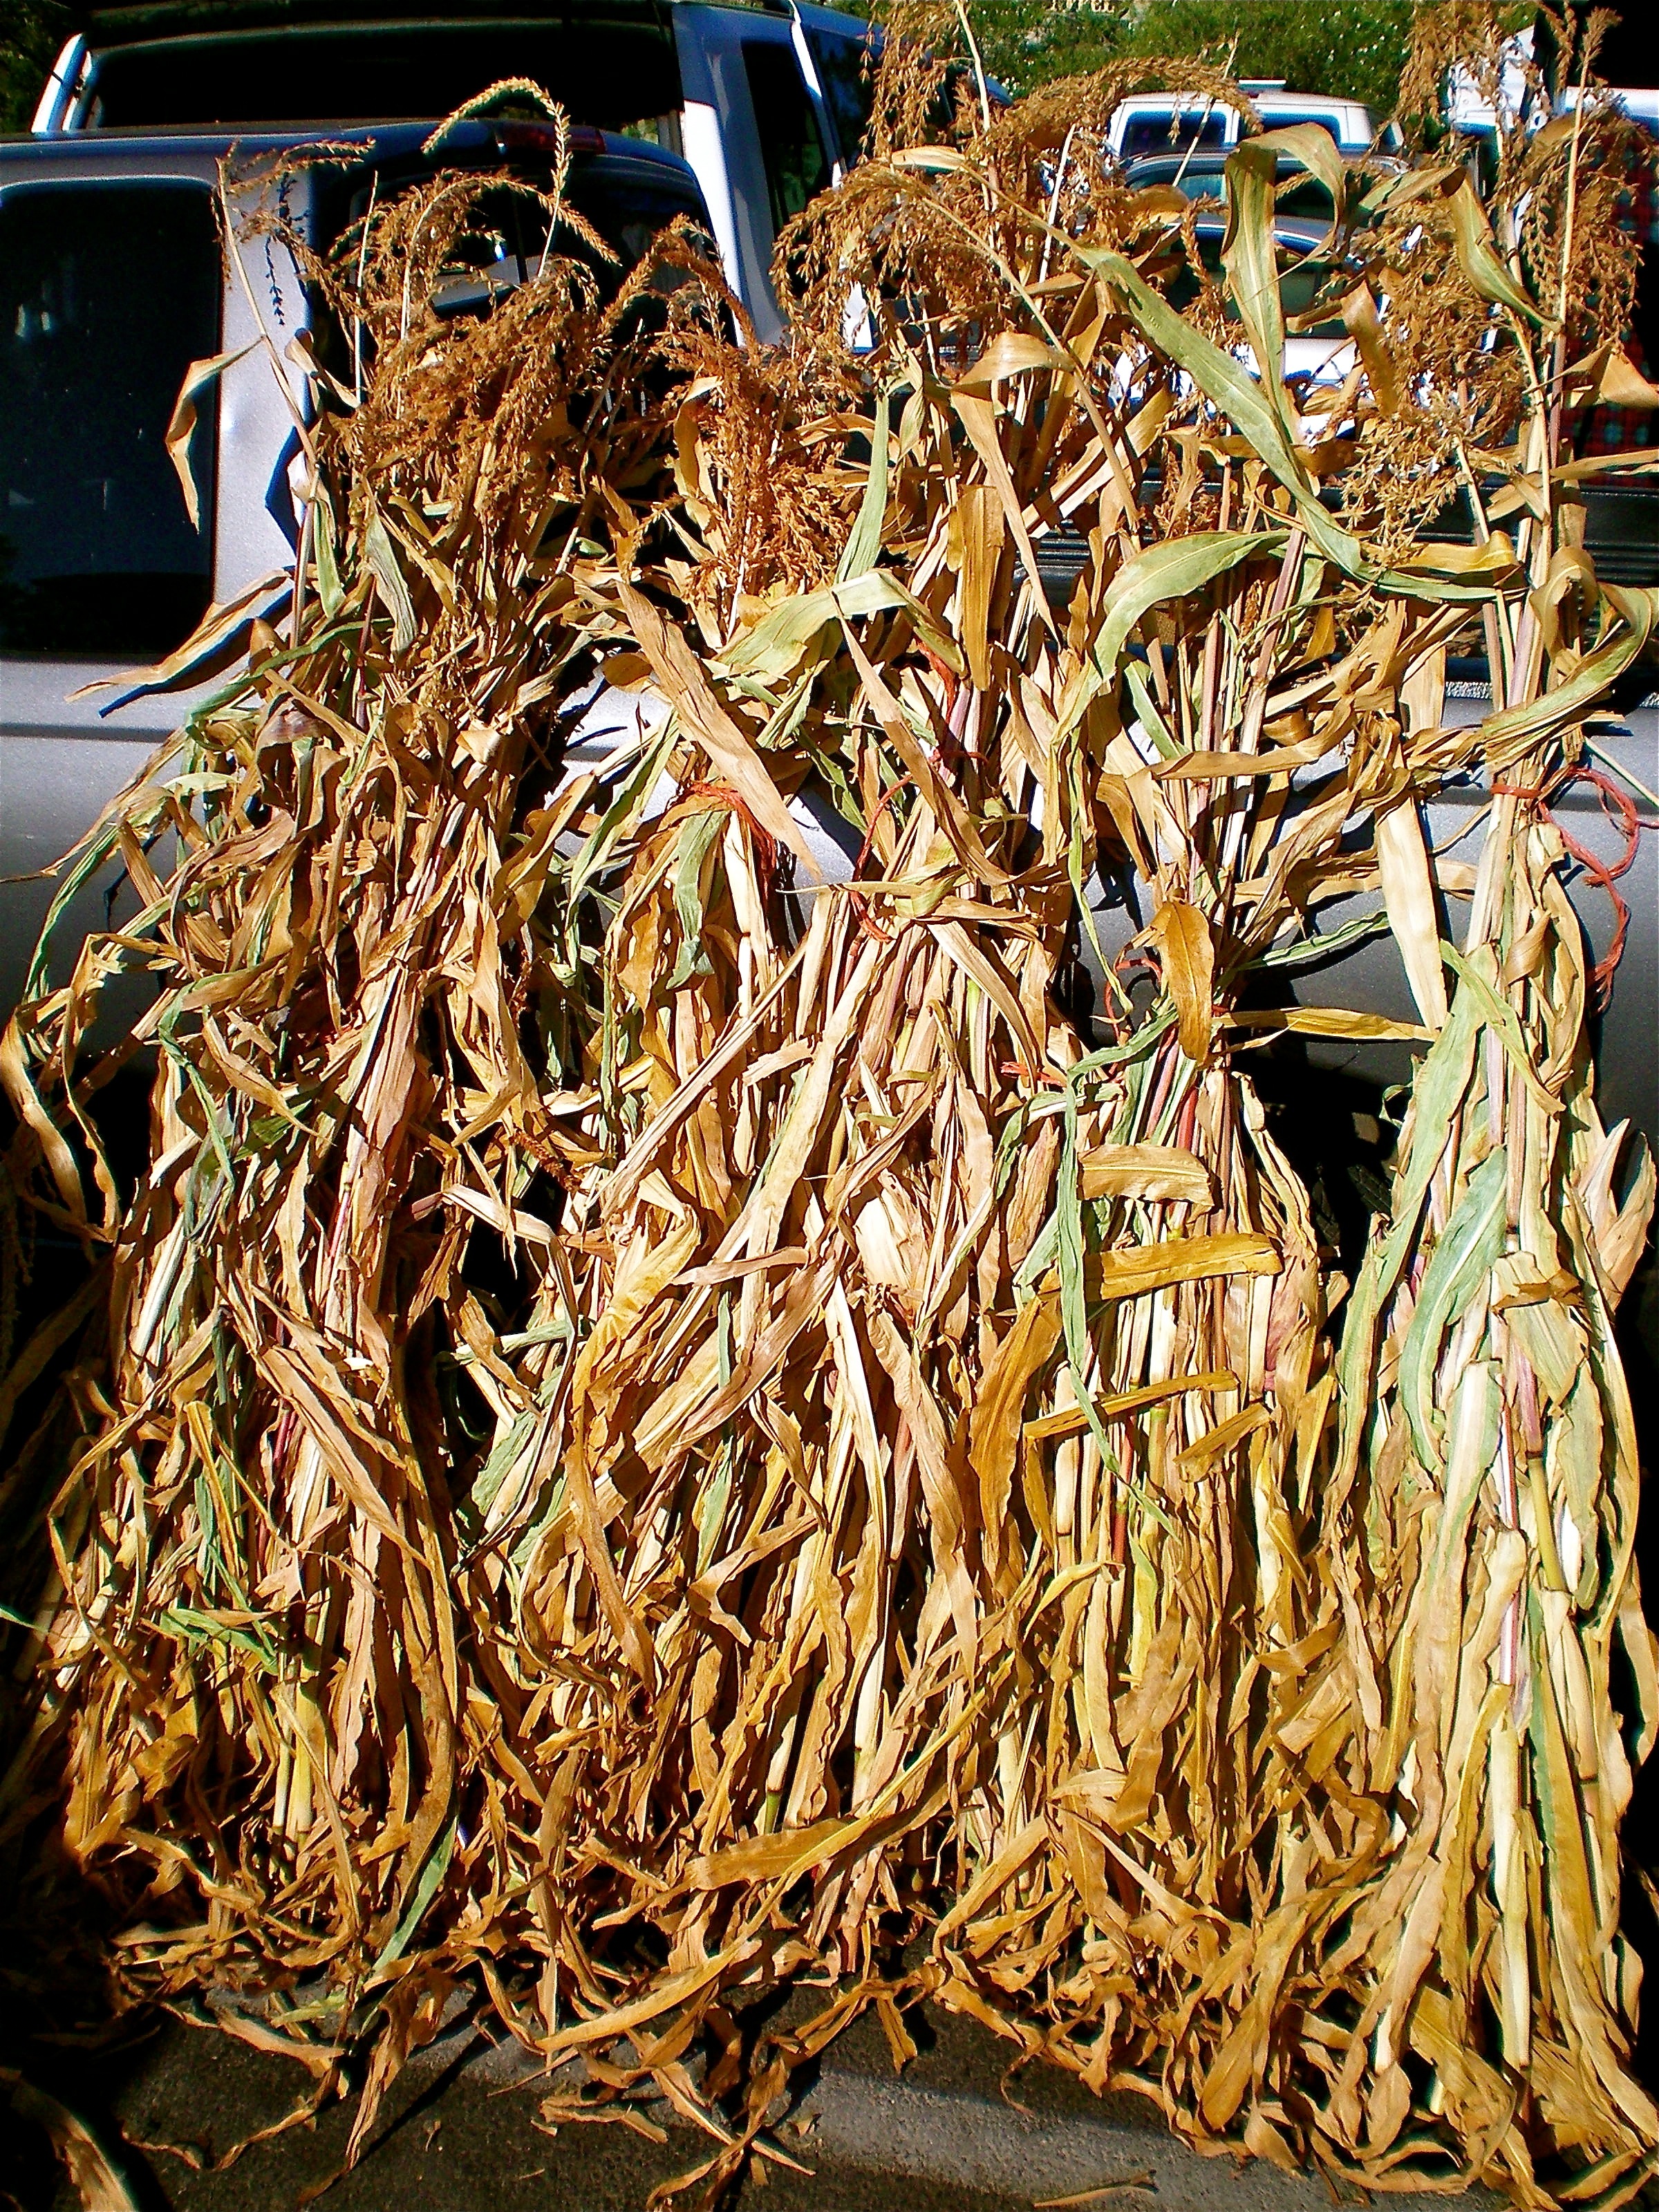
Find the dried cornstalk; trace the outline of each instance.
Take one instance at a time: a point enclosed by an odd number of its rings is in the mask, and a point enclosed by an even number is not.
[[[737,349],[687,285],[655,337],[552,265],[485,324],[410,315],[394,209],[335,283],[376,356],[362,406],[325,416],[292,629],[104,820],[78,866],[120,857],[143,909],[19,1012],[3,1061],[24,1121],[13,1177],[108,1255],[108,1366],[81,1386],[85,1449],[49,1516],[59,1597],[38,1656],[39,1717],[6,1786],[14,1804],[65,1757],[70,1843],[122,1902],[131,1986],[181,2001],[206,1977],[243,1990],[329,2082],[348,2043],[374,2050],[355,2151],[388,2079],[470,1976],[521,2042],[617,2096],[652,2087],[710,2133],[710,2192],[757,2153],[787,2071],[862,2008],[933,1996],[1106,2086],[1147,2088],[1187,2134],[1395,2186],[1481,2174],[1529,2201],[1619,2202],[1652,2166],[1655,2117],[1628,2067],[1635,1978],[1618,1931],[1618,1820],[1659,1704],[1632,1559],[1635,1457],[1610,1316],[1644,1241],[1652,1170],[1622,1188],[1594,1108],[1581,958],[1539,793],[1652,621],[1555,539],[1560,342],[1539,270],[1445,171],[1338,190],[1331,287],[1422,246],[1460,329],[1522,524],[1464,559],[1401,539],[1401,456],[1443,395],[1407,319],[1369,334],[1322,412],[1240,364],[1282,356],[1271,152],[1237,156],[1224,275],[1176,312],[1185,216],[1102,175],[1101,86],[987,120],[963,105],[950,147],[917,149],[891,120],[927,103],[890,78],[879,153],[781,246],[804,298],[789,352]],[[1249,1073],[1249,1053],[1297,1026],[1425,1044],[1389,1207],[1347,1304]],[[1321,949],[1320,908],[1376,889],[1419,1000],[1420,1027],[1262,1004],[1264,984]],[[101,1166],[79,1045],[110,976],[142,968],[159,993],[120,1050],[156,1047],[149,1178],[131,1201]],[[1447,946],[1419,802],[1482,763],[1498,780],[1465,945]],[[1139,883],[1145,925],[1079,1018],[1076,953],[1102,864]],[[840,1982],[820,2020],[744,2058],[734,2009],[809,1966]],[[1445,725],[1444,654],[1474,623],[1498,643],[1506,705],[1483,726]],[[562,753],[601,665],[639,709],[627,755],[569,780]],[[1064,519],[1090,545],[1068,605],[1041,597],[1036,542]],[[846,823],[851,880],[820,879],[807,805]],[[660,410],[628,400],[647,352],[683,374]],[[1627,1735],[1608,1689],[1617,1633],[1644,1704]],[[1445,493],[1427,467],[1407,484],[1426,518]]]

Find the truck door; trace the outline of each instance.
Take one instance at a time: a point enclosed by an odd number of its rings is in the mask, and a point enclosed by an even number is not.
[[[73,697],[85,687],[162,661],[188,639],[212,605],[234,601],[288,559],[285,447],[293,430],[269,354],[260,348],[201,393],[188,450],[200,518],[193,523],[166,440],[190,364],[249,345],[258,334],[253,298],[280,348],[299,325],[304,307],[291,262],[257,242],[248,284],[226,279],[215,199],[213,160],[170,155],[112,175],[106,155],[53,146],[0,161],[0,878],[33,873],[57,861],[203,693],[139,697],[110,712],[118,688]],[[53,884],[0,882],[0,1016],[15,1002]],[[82,929],[102,919],[102,897],[82,898],[74,918]]]
[[[683,144],[705,191],[728,272],[764,341],[781,337],[785,322],[770,285],[769,269],[776,234],[816,194],[833,181],[837,150],[802,71],[790,17],[695,4],[675,9],[686,105],[682,123]]]

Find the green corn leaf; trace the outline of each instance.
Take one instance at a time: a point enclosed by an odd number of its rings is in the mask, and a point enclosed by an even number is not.
[[[1146,336],[1162,354],[1190,375],[1206,398],[1223,410],[1295,501],[1302,526],[1312,543],[1349,577],[1421,599],[1474,604],[1492,597],[1492,587],[1426,573],[1407,575],[1378,566],[1368,558],[1358,538],[1339,526],[1320,501],[1317,489],[1292,449],[1279,413],[1258,381],[1234,356],[1201,334],[1146,282],[1126,258],[1114,252],[1079,246],[1078,255],[1128,302]]]
[[[416,1933],[447,1870],[456,1835],[457,1820],[452,1817],[423,1867],[402,1920],[375,1961],[371,1978],[393,1965],[401,1956]]]
[[[1434,1408],[1434,1382],[1445,1334],[1503,1249],[1505,1225],[1504,1207],[1508,1170],[1507,1155],[1500,1151],[1491,1155],[1471,1177],[1434,1250],[1424,1276],[1401,1355],[1401,1390],[1417,1450],[1425,1467],[1432,1471],[1440,1464],[1439,1418]]]
[[[1127,643],[1145,616],[1159,604],[1190,595],[1249,558],[1270,556],[1284,549],[1289,533],[1282,532],[1210,532],[1162,541],[1140,553],[1118,573],[1106,592],[1102,628],[1095,648],[1096,663],[1109,683],[1115,681]]]
[[[890,465],[890,419],[893,389],[888,386],[878,396],[871,434],[871,463],[860,512],[836,571],[837,583],[843,586],[874,568],[880,552],[887,501]]]
[[[931,647],[950,665],[960,667],[958,650],[922,605],[890,570],[869,568],[849,580],[784,599],[726,648],[720,665],[729,674],[751,677],[763,683],[778,683],[793,675],[821,633],[831,623],[892,609],[904,608]]]
[[[392,647],[395,653],[407,652],[418,633],[414,607],[392,538],[377,509],[371,507],[363,531],[364,557],[383,605],[393,623]]]
[[[1496,712],[1484,720],[1480,732],[1489,763],[1495,768],[1505,767],[1541,738],[1578,720],[1641,655],[1653,634],[1659,614],[1659,592],[1602,585],[1601,594],[1617,621],[1612,634],[1589,653],[1567,681],[1515,707]]]
[[[1282,379],[1285,333],[1273,225],[1277,162],[1273,150],[1251,139],[1240,146],[1228,160],[1225,173],[1229,218],[1221,255],[1231,292],[1259,365],[1261,393],[1273,410],[1287,445],[1294,434]]]

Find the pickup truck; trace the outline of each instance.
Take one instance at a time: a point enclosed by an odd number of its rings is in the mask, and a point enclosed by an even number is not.
[[[290,349],[312,310],[291,256],[270,236],[244,243],[224,267],[215,205],[220,164],[230,153],[300,233],[319,244],[377,177],[407,172],[436,121],[504,77],[530,77],[578,122],[569,197],[628,264],[675,214],[705,228],[763,341],[783,328],[768,275],[775,232],[855,155],[868,114],[870,27],[859,18],[809,4],[763,9],[620,0],[513,10],[499,0],[447,0],[441,19],[401,6],[397,21],[339,22],[296,0],[218,10],[210,32],[188,1],[98,15],[59,54],[27,137],[0,139],[0,878],[37,877],[0,885],[0,1010],[15,1003],[52,887],[40,879],[202,692],[71,695],[173,653],[212,605],[254,614],[276,603],[295,538],[297,440],[274,364],[302,383]],[[203,528],[192,527],[164,439],[186,368],[217,354],[241,355],[202,396],[190,458],[203,493]],[[536,123],[478,119],[455,127],[441,158],[535,167]],[[358,150],[350,172],[307,164],[301,149],[323,139]],[[93,927],[103,909],[88,893],[76,918]]]
[[[137,11],[64,50],[29,138],[0,143],[0,875],[46,869],[67,848],[191,703],[188,691],[66,696],[174,648],[210,603],[254,610],[263,584],[275,604],[293,538],[292,422],[267,349],[234,364],[204,398],[193,457],[208,526],[191,530],[162,438],[187,363],[269,339],[280,359],[309,314],[296,270],[272,239],[255,240],[222,271],[211,207],[219,161],[235,145],[314,238],[326,227],[324,188],[299,151],[322,136],[362,148],[361,179],[415,158],[434,120],[503,74],[534,76],[583,121],[571,196],[621,249],[676,211],[705,221],[763,340],[783,327],[766,273],[776,228],[854,156],[866,112],[868,26],[808,5],[770,10],[621,0],[503,27],[501,21],[345,27],[296,21],[297,0],[274,28],[150,36],[167,10]],[[1603,1037],[1602,1107],[1659,1140],[1659,889],[1650,836],[1619,882],[1633,918]],[[1300,1000],[1411,1018],[1413,1005],[1392,944],[1382,938],[1295,981]],[[0,890],[0,1007],[14,1003],[51,885],[37,879]],[[1638,698],[1620,735],[1604,728],[1597,740],[1651,792],[1659,789],[1659,713]],[[1593,786],[1577,785],[1558,807],[1580,845],[1612,866],[1625,848]],[[459,126],[444,158],[529,157],[536,126],[481,119]],[[597,698],[579,740],[589,765],[638,738],[640,701]],[[1372,1082],[1405,1073],[1400,1048],[1315,1045],[1310,1058]],[[1067,594],[1082,541],[1063,526],[1038,531],[1040,580],[1057,599]],[[1093,890],[1109,952],[1139,927],[1133,884],[1102,879]],[[1464,857],[1482,796],[1474,785],[1437,807],[1431,832]],[[1616,908],[1579,865],[1573,891],[1598,957],[1611,941]],[[1478,667],[1455,687],[1449,711],[1462,720],[1487,712]],[[840,824],[817,823],[826,876],[848,872]],[[333,113],[293,118],[328,83]],[[102,902],[88,892],[74,918],[94,927]]]
[[[1126,98],[1113,112],[1107,137],[1115,156],[1127,164],[1142,156],[1192,150],[1224,155],[1242,142],[1249,120],[1237,106],[1202,95],[1146,92]],[[1344,155],[1354,158],[1376,150],[1393,156],[1404,151],[1400,127],[1392,121],[1379,123],[1367,106],[1357,101],[1290,90],[1280,81],[1246,80],[1242,84],[1262,129],[1274,131],[1309,123],[1327,130]]]

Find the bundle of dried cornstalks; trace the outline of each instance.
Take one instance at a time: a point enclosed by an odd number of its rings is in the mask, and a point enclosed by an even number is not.
[[[586,2068],[556,2109],[649,2089],[708,2131],[708,2190],[778,2148],[764,2124],[789,2068],[872,2003],[903,2051],[903,2005],[928,1995],[1104,2086],[1146,2089],[1188,2136],[1391,2186],[1485,2176],[1526,2203],[1622,2202],[1655,2166],[1659,2115],[1630,2069],[1637,1966],[1620,1932],[1619,1820],[1659,1709],[1631,1553],[1638,1468],[1611,1315],[1643,1246],[1654,1177],[1596,1118],[1582,952],[1546,800],[1655,611],[1599,582],[1571,528],[1571,423],[1607,375],[1632,260],[1614,227],[1574,219],[1623,155],[1607,116],[1508,146],[1494,229],[1461,168],[1345,167],[1316,131],[1246,143],[1216,268],[1178,194],[1128,191],[1105,151],[1114,85],[1091,79],[997,113],[969,87],[939,141],[939,33],[889,50],[870,158],[781,241],[795,334],[774,355],[741,343],[685,240],[603,307],[575,264],[554,260],[485,320],[423,307],[468,215],[453,182],[373,209],[326,277],[369,376],[323,388],[292,618],[100,823],[68,880],[119,859],[141,911],[38,982],[4,1042],[18,1188],[101,1255],[101,1328],[70,1381],[83,1442],[48,1514],[33,1723],[4,1787],[12,1819],[64,1772],[72,1848],[118,1903],[129,1985],[182,2003],[206,1980],[244,1992],[331,2087],[349,2051],[373,2052],[355,2148],[390,2077],[470,1977],[528,2049]],[[1251,1082],[1252,1056],[1300,1028],[1422,1047],[1386,1212],[1349,1289]],[[1332,948],[1321,911],[1369,890],[1400,942],[1419,1024],[1286,1007],[1274,978]],[[1273,193],[1285,156],[1330,186],[1330,240],[1298,273],[1304,329],[1346,324],[1346,371],[1312,392],[1287,385]],[[155,1054],[149,1175],[128,1194],[102,1154],[94,1094],[137,1051]],[[1471,771],[1492,793],[1474,880],[1427,848],[1420,803]],[[740,2008],[803,1973],[828,1984],[813,2026],[750,2048]],[[1468,728],[1443,711],[1446,652],[1473,632],[1491,652],[1495,710]],[[155,997],[109,1054],[82,1049],[108,981],[140,972]],[[1144,902],[1127,952],[1102,951],[1091,896],[1104,872]],[[634,735],[602,758],[579,744],[601,671]],[[1065,525],[1087,542],[1075,588],[1050,607],[1041,549]],[[1421,532],[1461,487],[1480,519],[1474,547],[1435,550]]]

